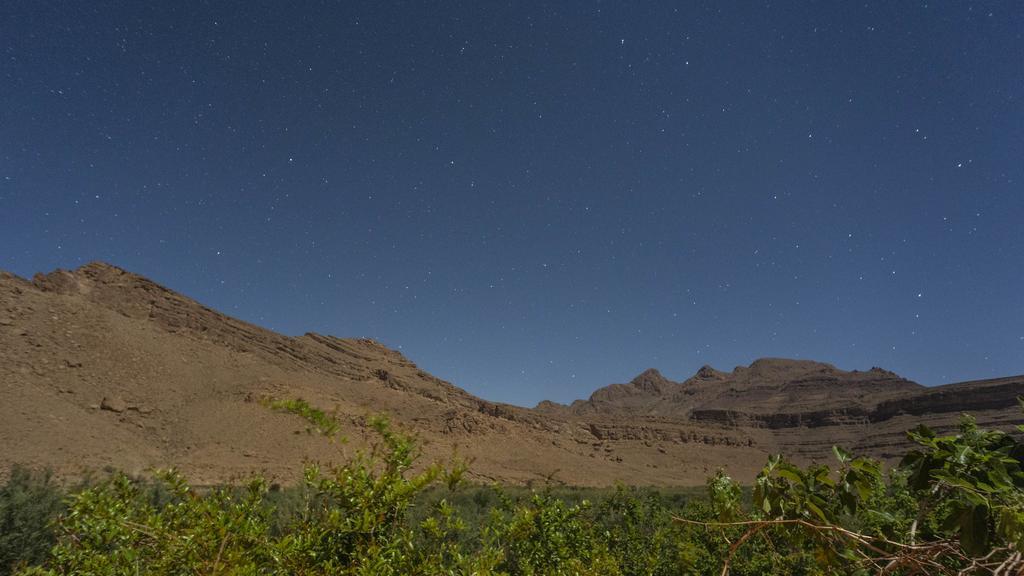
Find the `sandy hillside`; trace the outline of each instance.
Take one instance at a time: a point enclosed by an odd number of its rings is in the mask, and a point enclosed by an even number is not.
[[[176,466],[198,484],[231,481],[260,470],[285,483],[296,481],[304,461],[337,462],[366,441],[365,417],[374,413],[388,413],[397,425],[421,437],[426,460],[449,458],[454,452],[473,461],[471,476],[478,480],[523,483],[551,480],[577,485],[638,484],[696,484],[720,466],[749,481],[769,453],[781,451],[803,460],[827,458],[833,442],[880,457],[892,457],[905,447],[903,431],[921,421],[946,429],[967,409],[985,424],[1004,426],[1024,421],[1015,398],[1024,394],[1024,376],[926,388],[879,368],[849,373],[823,363],[769,358],[726,372],[706,367],[684,382],[672,382],[650,369],[629,383],[609,385],[569,407],[545,402],[533,410],[488,402],[421,370],[406,357],[371,340],[338,338],[314,334],[292,338],[228,317],[139,276],[107,264],[93,263],[72,271],[60,270],[28,280],[0,272],[0,455],[0,469],[15,463],[51,468],[69,479],[90,470],[117,468],[141,474],[156,467]],[[342,444],[308,432],[304,419],[268,409],[259,400],[303,398],[313,406],[336,413],[349,443]]]

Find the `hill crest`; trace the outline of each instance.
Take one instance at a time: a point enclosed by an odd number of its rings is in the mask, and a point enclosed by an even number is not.
[[[423,371],[402,354],[370,339],[339,338],[312,333],[292,338],[228,316],[142,277],[112,265],[99,262],[25,279],[0,271],[0,384],[6,401],[0,405],[0,469],[15,463],[49,467],[65,478],[108,467],[137,472],[175,465],[198,483],[224,482],[260,470],[285,481],[295,481],[304,461],[332,462],[351,450],[307,432],[302,419],[263,407],[260,398],[300,398],[337,416],[353,448],[366,440],[365,416],[382,411],[421,437],[426,459],[446,459],[455,451],[474,461],[471,471],[476,480],[526,483],[552,477],[567,484],[699,484],[719,466],[741,479],[750,479],[769,453],[783,452],[805,461],[828,457],[833,443],[886,459],[903,449],[904,430],[922,422],[941,429],[952,425],[963,409],[975,412],[984,425],[1004,426],[1022,421],[1015,397],[1024,394],[1024,376],[925,388],[882,369],[845,372],[825,363],[764,358],[726,373],[707,366],[683,382],[673,382],[651,368],[626,383],[606,386],[567,407],[546,401],[533,410],[488,401]]]

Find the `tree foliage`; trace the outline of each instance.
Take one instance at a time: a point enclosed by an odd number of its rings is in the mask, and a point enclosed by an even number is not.
[[[740,530],[725,555],[721,574],[729,574],[740,546],[757,537],[790,545],[785,549],[802,548],[813,553],[817,567],[836,572],[894,574],[1016,574],[1024,571],[1024,446],[1009,433],[980,430],[972,417],[963,416],[957,435],[939,436],[923,425],[907,434],[919,447],[909,452],[885,481],[878,461],[855,457],[840,448],[833,449],[838,462],[836,470],[822,464],[801,468],[773,455],[756,479],[750,512],[742,512],[729,495],[728,482],[721,475],[712,482],[712,500],[721,520],[709,522],[677,517],[676,521],[716,528],[723,533]]]
[[[51,526],[52,520],[64,509],[61,491],[49,474],[35,474],[22,467],[14,467],[6,484],[0,488],[0,575],[8,573],[21,564],[39,563],[45,560],[51,547],[55,544],[56,538]]]
[[[284,498],[259,478],[242,487],[196,490],[174,471],[161,472],[155,485],[120,475],[73,492],[63,502],[50,478],[16,471],[0,495],[0,575],[15,569],[21,575],[328,575],[586,575],[659,576],[673,574],[1016,574],[1024,572],[1024,448],[1012,434],[982,430],[966,416],[956,434],[943,436],[921,426],[908,434],[917,447],[886,474],[878,462],[835,448],[835,465],[798,466],[778,456],[771,457],[749,491],[720,471],[707,482],[707,498],[679,500],[657,491],[620,486],[611,492],[569,496],[545,488],[520,497],[505,489],[463,486],[463,463],[416,468],[417,443],[379,417],[370,421],[379,441],[338,468],[308,467],[303,486]]]

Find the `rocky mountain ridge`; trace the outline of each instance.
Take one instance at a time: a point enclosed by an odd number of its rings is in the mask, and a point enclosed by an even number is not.
[[[817,362],[765,358],[726,373],[707,366],[683,382],[671,381],[652,368],[627,383],[607,386],[568,406],[543,401],[535,410],[486,401],[422,370],[401,354],[371,340],[308,334],[292,338],[219,313],[147,279],[108,264],[92,263],[71,271],[60,270],[28,280],[0,271],[0,415],[0,470],[16,463],[49,467],[68,478],[108,467],[141,473],[156,467],[177,466],[199,483],[227,482],[259,470],[285,482],[296,481],[304,461],[336,462],[371,439],[364,428],[367,414],[383,412],[422,439],[426,459],[447,459],[454,453],[474,461],[470,469],[476,480],[527,483],[548,479],[569,484],[694,484],[721,466],[749,481],[770,453],[782,452],[804,461],[829,458],[831,444],[889,459],[905,447],[904,431],[921,422],[940,428],[950,428],[963,410],[973,412],[983,424],[1004,427],[1023,421],[1015,397],[1024,395],[1024,376],[926,388],[885,370],[845,371]],[[337,415],[350,442],[344,445],[309,433],[301,418],[267,409],[260,398],[302,398]]]
[[[702,412],[709,410],[738,410],[752,414],[774,414],[819,408],[822,402],[840,405],[846,408],[865,408],[882,400],[922,392],[927,388],[878,367],[867,371],[844,371],[826,363],[776,358],[762,358],[745,367],[741,365],[726,373],[705,365],[684,382],[675,382],[666,378],[656,369],[648,369],[626,384],[614,384],[598,389],[586,400],[579,400],[566,407],[548,402],[541,403],[536,409],[550,413],[628,415],[666,415],[699,419]]]

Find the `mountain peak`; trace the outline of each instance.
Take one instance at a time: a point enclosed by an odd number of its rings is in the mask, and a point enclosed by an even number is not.
[[[96,261],[91,261],[79,267],[74,271],[79,272],[88,272],[92,271],[96,272],[109,271],[115,271],[121,273],[127,273],[127,271],[115,265],[103,261],[95,260]]]
[[[125,278],[148,284],[154,283],[140,276],[108,263],[100,261],[92,261],[73,270],[68,270],[60,268],[48,273],[36,273],[31,281],[40,290],[65,294],[90,292],[92,285],[123,284]]]
[[[761,378],[780,378],[784,379],[798,374],[811,372],[824,373],[838,372],[837,367],[826,363],[807,360],[771,357],[758,358],[747,367],[738,367],[734,374],[740,374],[745,373],[750,376]]]
[[[631,380],[630,385],[645,392],[655,394],[663,394],[673,383],[664,377],[657,369],[649,368]]]
[[[709,365],[704,365],[694,374],[693,378],[701,380],[721,379],[726,377],[727,373],[718,370]]]

